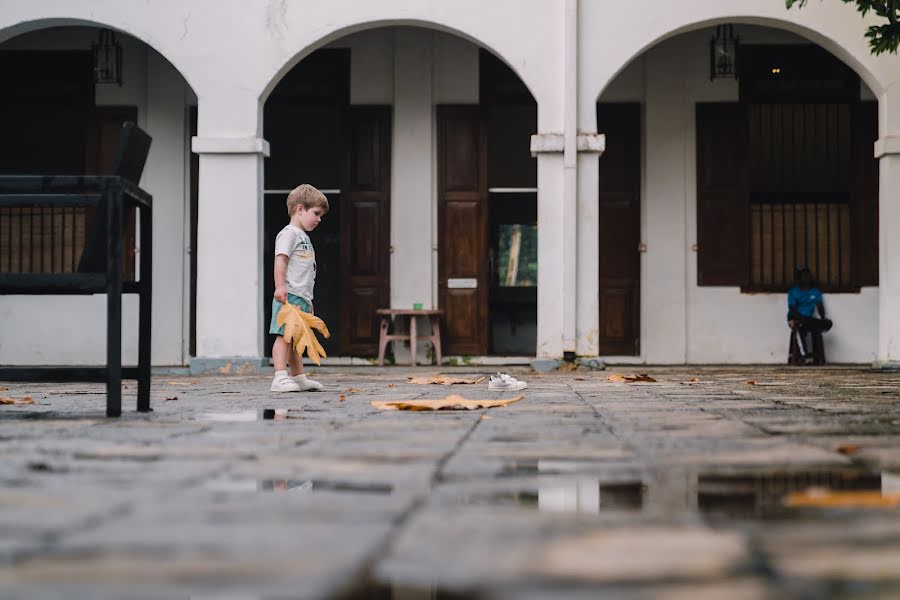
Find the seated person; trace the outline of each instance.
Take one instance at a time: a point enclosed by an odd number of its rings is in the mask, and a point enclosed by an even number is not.
[[[796,327],[798,335],[798,343],[801,354],[805,357],[811,354],[803,342],[807,333],[822,333],[831,329],[833,322],[826,318],[822,293],[816,286],[811,272],[806,266],[795,269],[795,284],[788,292],[788,322],[792,328]],[[817,309],[821,318],[814,317]]]

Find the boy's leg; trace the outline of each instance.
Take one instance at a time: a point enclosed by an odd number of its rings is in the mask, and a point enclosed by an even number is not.
[[[279,335],[276,338],[273,344],[272,351],[273,365],[276,372],[287,370],[287,365],[289,358],[289,354],[294,354],[292,350],[284,340],[283,336]]]
[[[291,371],[291,375],[295,377],[304,374],[304,370],[302,362],[302,359],[292,347],[290,347],[287,354],[287,358]]]

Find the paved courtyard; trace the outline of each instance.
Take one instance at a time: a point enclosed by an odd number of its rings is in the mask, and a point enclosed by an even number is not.
[[[456,392],[470,399],[501,398],[483,384],[450,386],[409,384],[406,377],[437,372],[396,368],[318,369],[325,393],[272,395],[264,376],[154,376],[152,415],[134,413],[134,387],[129,381],[123,419],[105,419],[103,386],[91,384],[1,384],[0,396],[34,398],[35,405],[0,405],[0,598],[360,598],[409,600],[443,598],[535,599],[640,598],[900,598],[900,375],[857,368],[644,368],[657,382],[622,383],[606,380],[612,372],[635,373],[631,368],[544,374],[513,372],[530,383],[523,400],[505,407],[467,412],[404,412],[375,410],[370,401],[437,398]],[[441,371],[461,378],[489,373],[489,367]]]

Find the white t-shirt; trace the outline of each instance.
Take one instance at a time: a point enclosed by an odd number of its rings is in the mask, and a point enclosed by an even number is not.
[[[289,223],[278,234],[275,241],[275,256],[282,254],[288,256],[285,286],[287,291],[312,303],[316,271],[315,252],[307,232]]]

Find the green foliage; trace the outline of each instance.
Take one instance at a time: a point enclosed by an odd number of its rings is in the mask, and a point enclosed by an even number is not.
[[[839,0],[847,4],[854,4],[863,17],[870,11],[886,21],[882,24],[870,26],[866,33],[872,53],[878,55],[887,52],[896,53],[900,39],[900,0]],[[796,4],[800,7],[804,6],[808,0],[785,0],[788,10]]]

